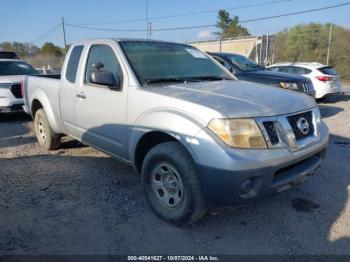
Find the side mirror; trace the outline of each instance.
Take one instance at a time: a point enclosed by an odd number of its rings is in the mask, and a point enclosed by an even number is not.
[[[105,70],[96,70],[95,68],[91,74],[90,79],[91,83],[97,84],[98,85],[107,86],[109,89],[114,90],[120,90],[121,86],[121,82],[119,78],[114,76],[113,73]]]
[[[224,67],[228,70],[233,74],[236,74],[236,70],[229,65],[228,64],[224,64]]]

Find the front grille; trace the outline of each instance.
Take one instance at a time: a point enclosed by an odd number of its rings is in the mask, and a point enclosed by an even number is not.
[[[302,91],[306,93],[309,93],[313,91],[314,90],[313,85],[311,81],[306,81],[308,82],[303,82],[299,84],[299,87],[301,87]]]
[[[265,121],[267,122],[263,122],[264,127],[269,137],[271,144],[274,145],[278,144],[279,140],[273,121]]]
[[[313,112],[309,111],[307,112],[306,112],[294,115],[288,117],[288,120],[293,130],[296,140],[299,140],[309,136],[313,135],[314,131],[314,128],[312,118],[312,113]],[[304,134],[299,128],[298,125],[298,121],[303,118],[306,119],[307,122],[309,126],[308,131],[308,132]]]
[[[14,84],[10,87],[12,88],[10,89],[13,95],[17,98],[23,98],[21,91],[21,85],[19,84]]]

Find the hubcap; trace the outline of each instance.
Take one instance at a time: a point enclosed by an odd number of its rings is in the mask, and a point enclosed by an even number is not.
[[[37,135],[38,139],[42,142],[45,142],[46,138],[46,129],[41,118],[38,119],[37,130]]]
[[[153,194],[154,194],[159,202],[164,206],[168,208],[174,208],[178,206],[183,200],[184,194],[183,183],[181,177],[177,171],[174,167],[167,163],[161,163],[156,165],[152,171],[151,176],[151,185]]]

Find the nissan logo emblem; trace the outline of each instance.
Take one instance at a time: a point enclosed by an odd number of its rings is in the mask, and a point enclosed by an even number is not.
[[[309,125],[308,121],[303,117],[301,117],[297,120],[296,125],[299,130],[303,135],[307,135],[309,131]]]

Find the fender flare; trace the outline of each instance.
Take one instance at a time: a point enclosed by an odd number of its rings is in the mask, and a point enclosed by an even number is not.
[[[156,131],[164,133],[174,138],[183,145],[190,154],[195,162],[197,162],[196,148],[198,148],[198,141],[196,137],[201,130],[206,126],[198,120],[184,113],[177,110],[167,109],[153,109],[142,114],[136,121],[134,125],[130,126],[127,135],[127,156],[134,163],[136,149],[138,144],[144,135]]]
[[[32,95],[32,96],[30,100],[30,111],[32,115],[32,113],[33,108],[33,103],[36,99],[42,105],[46,115],[49,123],[54,132],[58,134],[63,133],[53,111],[52,107],[47,96],[44,91],[40,89],[36,89]],[[32,116],[33,118],[35,117],[33,114]]]

